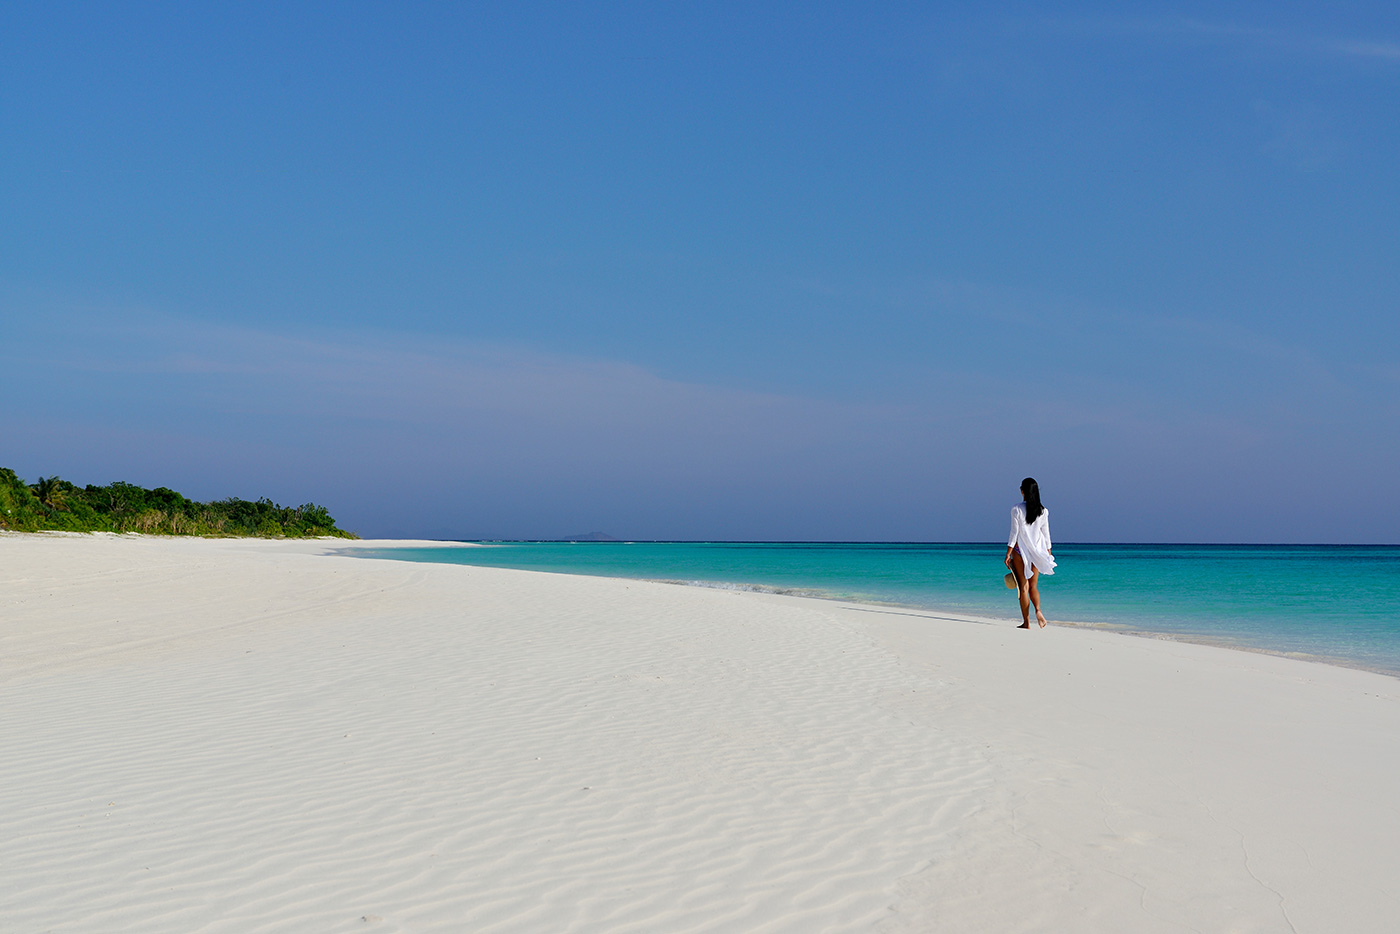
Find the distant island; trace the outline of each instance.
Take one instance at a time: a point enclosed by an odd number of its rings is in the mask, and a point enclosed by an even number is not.
[[[125,482],[80,487],[58,477],[40,477],[36,484],[26,484],[11,468],[0,468],[0,529],[13,531],[134,532],[149,534],[220,537],[306,538],[328,536],[351,538],[358,537],[339,528],[325,507],[310,503],[295,507],[283,507],[265,498],[254,501],[232,498],[206,503],[196,502],[169,488],[148,489]]]

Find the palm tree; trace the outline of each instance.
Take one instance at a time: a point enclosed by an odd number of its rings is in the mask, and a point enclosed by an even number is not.
[[[47,478],[41,476],[33,490],[41,505],[50,512],[64,508],[63,504],[66,492],[59,477],[55,476]]]

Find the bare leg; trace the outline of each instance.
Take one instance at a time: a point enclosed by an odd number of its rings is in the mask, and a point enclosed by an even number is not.
[[[1013,552],[1011,559],[1011,568],[1018,586],[1018,596],[1023,623],[1017,628],[1024,628],[1029,629],[1029,617],[1030,599],[1028,593],[1028,584],[1025,577],[1025,570],[1024,561],[1021,555]]]
[[[1046,628],[1047,622],[1041,610],[1040,601],[1040,597],[1038,591],[1038,580],[1039,574],[1038,569],[1033,567],[1031,575],[1027,585],[1030,599],[1034,606],[1035,610],[1035,614],[1040,628]],[[1025,616],[1025,609],[1023,609],[1023,616]]]

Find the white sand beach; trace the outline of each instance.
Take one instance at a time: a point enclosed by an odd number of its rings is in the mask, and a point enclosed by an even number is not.
[[[0,554],[0,931],[11,932],[1141,932],[1394,932],[1400,915],[1400,679],[1260,654],[1069,628],[1026,631],[938,614],[652,583],[344,557],[351,543],[2,534]]]

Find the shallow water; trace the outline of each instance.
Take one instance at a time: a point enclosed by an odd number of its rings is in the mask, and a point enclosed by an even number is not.
[[[1400,675],[1400,546],[1302,545],[1180,545],[1057,544],[1057,573],[1041,581],[1042,605],[1049,619],[1309,657]],[[742,543],[598,543],[506,542],[451,547],[356,550],[363,556],[669,581],[796,593],[825,598],[943,610],[1019,620],[1015,594],[1002,585],[1003,544]]]

